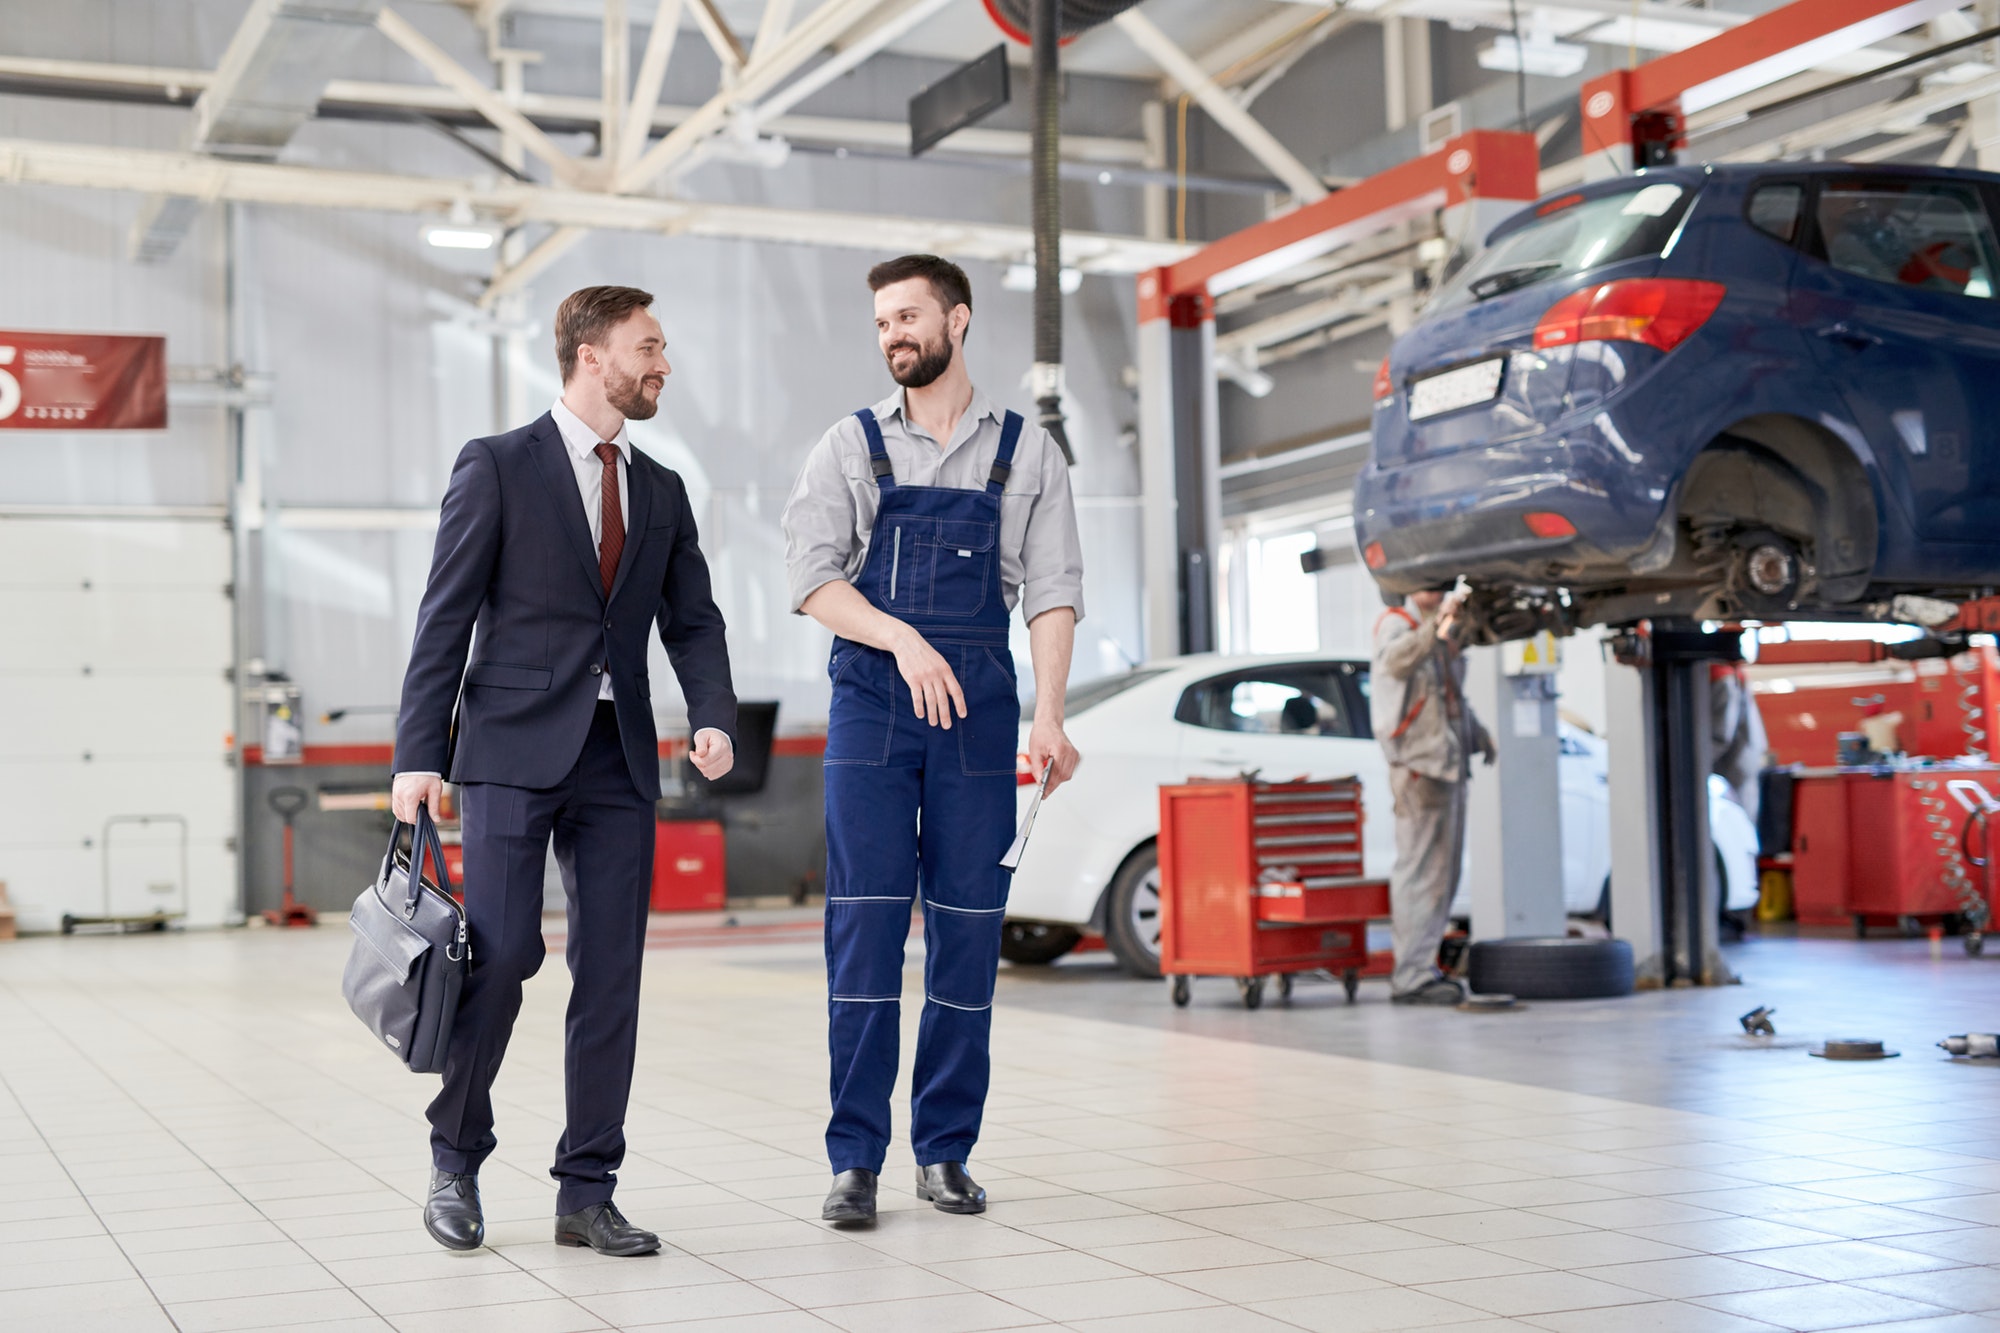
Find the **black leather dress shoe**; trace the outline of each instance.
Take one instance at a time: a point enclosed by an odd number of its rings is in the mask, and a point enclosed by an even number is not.
[[[464,1251],[480,1248],[484,1239],[483,1218],[475,1174],[447,1172],[433,1168],[430,1190],[423,1213],[425,1228],[432,1238],[448,1249]]]
[[[857,1168],[842,1172],[835,1176],[822,1210],[822,1220],[838,1225],[855,1226],[872,1226],[876,1219],[877,1176],[874,1172]]]
[[[660,1250],[659,1236],[628,1223],[613,1203],[608,1201],[556,1218],[554,1238],[557,1244],[574,1247],[588,1246],[600,1254],[623,1257],[651,1254]]]
[[[920,1199],[932,1202],[939,1211],[958,1214],[976,1214],[985,1211],[987,1193],[971,1179],[962,1162],[944,1162],[918,1168],[916,1192]]]

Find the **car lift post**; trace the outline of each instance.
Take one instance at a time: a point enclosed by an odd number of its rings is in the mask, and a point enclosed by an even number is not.
[[[1496,763],[1489,769],[1474,761],[1468,799],[1469,892],[1472,940],[1563,936],[1567,925],[1561,819],[1559,735],[1555,670],[1560,660],[1553,635],[1539,635],[1533,640],[1469,650],[1465,696],[1495,741]]]
[[[1209,244],[1180,262],[1139,275],[1137,287],[1140,456],[1143,492],[1142,531],[1147,656],[1156,658],[1216,648],[1214,559],[1221,527],[1219,406],[1214,366],[1215,296],[1278,277],[1286,270],[1405,222],[1441,214],[1445,233],[1468,252],[1477,250],[1491,227],[1538,195],[1539,147],[1528,133],[1479,130],[1455,137],[1434,151]]]
[[[1586,179],[1607,179],[1647,167],[1673,163],[1686,142],[1686,117],[1897,34],[1937,16],[1963,8],[1966,0],[1795,0],[1695,45],[1627,69],[1614,70],[1585,82],[1580,94]]]
[[[1609,754],[1609,811],[1613,835],[1611,919],[1618,935],[1631,943],[1640,988],[1730,984],[1735,979],[1718,953],[1716,929],[1721,891],[1707,821],[1708,775],[1714,763],[1710,726],[1710,665],[1742,661],[1738,635],[1704,631],[1692,624],[1661,621],[1620,629],[1608,642],[1616,664],[1607,669],[1606,698]]]

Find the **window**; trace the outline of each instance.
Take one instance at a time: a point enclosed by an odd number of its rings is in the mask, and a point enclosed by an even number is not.
[[[1814,211],[1825,260],[1838,270],[1884,283],[1984,299],[1993,297],[1997,247],[1992,228],[1973,187],[1944,181],[1871,181],[1835,180],[1822,188]]]
[[[1355,671],[1351,663],[1324,663],[1234,673],[1198,683],[1184,693],[1175,715],[1181,722],[1210,729],[1268,735],[1294,735],[1351,738],[1368,736],[1365,721],[1356,730],[1356,713],[1343,680]]]
[[[1751,195],[1746,211],[1748,220],[1753,227],[1787,244],[1796,240],[1803,213],[1804,187],[1794,182],[1760,185]]]
[[[1692,197],[1690,191],[1677,184],[1639,181],[1632,189],[1588,198],[1571,196],[1542,205],[1535,219],[1504,233],[1441,288],[1430,309],[1441,310],[1486,300],[1508,292],[1640,256],[1661,254],[1678,226]]]

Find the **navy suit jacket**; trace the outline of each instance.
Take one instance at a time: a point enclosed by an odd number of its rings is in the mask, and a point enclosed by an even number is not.
[[[655,621],[686,701],[691,729],[716,728],[736,739],[736,708],[722,616],[715,604],[685,485],[677,474],[634,449],[627,472],[626,543],[608,599],[572,464],[551,414],[525,427],[469,442],[458,457],[444,498],[434,556],[402,692],[393,771],[446,771],[454,702],[462,699],[450,781],[547,788],[563,781],[581,752],[596,705],[602,669],[611,671],[621,740],[636,789],[649,800],[660,796],[658,746],[647,665],[647,638]]]

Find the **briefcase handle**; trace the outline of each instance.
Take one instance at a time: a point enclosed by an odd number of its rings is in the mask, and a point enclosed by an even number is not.
[[[408,824],[398,820],[392,825],[385,862],[392,865],[401,849],[405,829],[411,830],[411,849],[406,855],[408,863],[408,895],[405,905],[405,916],[413,916],[422,891],[422,866],[427,852],[434,875],[436,888],[448,897],[452,894],[452,884],[446,864],[441,840],[427,805],[420,805],[415,823]]]

